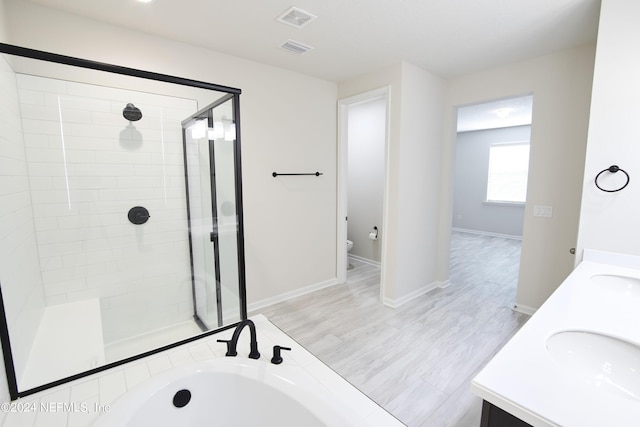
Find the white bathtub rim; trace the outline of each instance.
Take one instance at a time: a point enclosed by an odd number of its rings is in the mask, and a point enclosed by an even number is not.
[[[274,365],[266,361],[237,357],[230,358],[226,357],[200,361],[172,369],[157,375],[138,385],[115,401],[111,406],[111,410],[107,413],[102,414],[91,427],[104,427],[125,426],[134,415],[139,405],[153,398],[156,393],[180,379],[201,372],[214,372],[231,373],[253,379],[260,379],[266,384],[276,388],[311,411],[314,415],[328,425],[362,425],[363,420],[352,412],[345,402],[338,401],[325,386],[298,366]]]

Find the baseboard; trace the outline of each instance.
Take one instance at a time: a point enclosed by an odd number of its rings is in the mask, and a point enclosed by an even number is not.
[[[444,289],[444,288],[448,288],[451,284],[451,283],[448,279],[442,282],[437,282],[439,283],[438,287]]]
[[[376,261],[356,255],[348,254],[348,258],[351,258],[360,262],[374,266],[379,267],[381,267],[381,262]]]
[[[460,228],[453,227],[451,231],[480,235],[488,236],[493,237],[498,237],[517,240],[522,240],[522,236],[505,234],[496,233],[485,231],[476,230]]]
[[[429,292],[437,288],[446,288],[452,284],[447,280],[443,282],[436,281],[397,299],[383,298],[383,304],[392,308],[397,308],[404,304]]]
[[[514,311],[531,316],[537,311],[537,309],[532,307],[516,303],[512,308]]]
[[[337,284],[337,278],[328,280],[288,292],[268,298],[247,305],[248,312],[253,312],[278,303],[300,296],[322,289],[332,286]]]

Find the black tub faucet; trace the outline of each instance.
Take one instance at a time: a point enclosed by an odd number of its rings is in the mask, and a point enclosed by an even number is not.
[[[219,342],[223,342],[227,343],[227,351],[226,356],[237,356],[237,345],[238,339],[244,327],[248,325],[250,330],[250,353],[248,357],[254,359],[260,359],[260,354],[258,350],[256,329],[253,321],[248,319],[247,319],[240,322],[236,327],[231,340],[216,340]]]

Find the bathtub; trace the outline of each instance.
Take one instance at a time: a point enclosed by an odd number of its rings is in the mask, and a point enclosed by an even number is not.
[[[155,427],[238,426],[359,426],[366,425],[365,420],[357,418],[345,403],[336,401],[326,388],[298,366],[274,365],[265,360],[239,358],[218,358],[204,361],[171,370],[150,379],[128,392],[113,404],[110,411],[101,415],[92,427],[138,427],[151,426]]]

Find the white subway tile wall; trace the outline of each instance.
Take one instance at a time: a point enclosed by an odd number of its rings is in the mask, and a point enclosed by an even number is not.
[[[105,344],[117,341],[189,319],[192,315],[191,278],[188,242],[181,121],[197,111],[197,103],[193,100],[18,74],[17,82],[31,188],[13,196],[13,205],[28,205],[31,198],[46,305],[67,303],[93,297],[100,297]],[[128,222],[127,213],[133,206],[143,206],[150,211],[150,220],[141,226]],[[127,103],[134,103],[143,113],[141,121],[129,122],[121,113]]]
[[[20,121],[18,91],[15,75],[4,59],[0,56],[0,114],[3,118],[3,123],[0,127],[0,280],[4,300],[13,302],[5,307],[8,324],[15,325],[11,336],[16,374],[20,376],[23,372],[41,319],[45,304],[32,211],[30,190],[25,155],[25,144],[29,141],[23,137],[22,126]],[[0,401],[5,402],[9,400],[4,372],[3,362],[0,360],[0,367],[3,373],[0,377]],[[5,415],[0,412],[0,420]],[[30,141],[35,144],[38,140]]]

